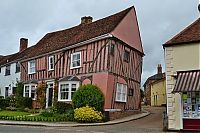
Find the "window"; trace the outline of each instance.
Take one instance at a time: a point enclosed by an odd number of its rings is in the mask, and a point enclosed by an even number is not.
[[[129,96],[133,96],[134,90],[133,89],[129,89]]]
[[[130,52],[126,50],[125,49],[124,56],[124,60],[125,62],[129,62],[130,54]]]
[[[5,76],[10,75],[10,65],[9,65],[7,66],[6,67]]]
[[[1,66],[0,68],[0,74],[1,72]]]
[[[49,56],[48,61],[48,70],[54,70],[54,56]]]
[[[24,86],[24,97],[31,97],[34,101],[36,98],[36,89],[37,85],[35,84],[27,84],[25,85]]]
[[[29,86],[25,86],[24,95],[25,97],[29,97]]]
[[[36,71],[36,67],[35,60],[31,60],[33,61],[29,61],[28,64],[28,73],[31,74],[35,73]]]
[[[60,82],[59,89],[58,100],[61,101],[71,101],[75,91],[76,91],[79,86],[79,82],[73,81],[67,81],[65,82]]]
[[[109,51],[110,55],[114,55],[114,48],[115,50],[114,44],[110,44],[112,45],[109,45]]]
[[[123,84],[117,83],[116,97],[116,101],[121,102],[126,102],[127,100],[127,85]]]
[[[15,95],[16,95],[16,91],[17,87],[12,87],[12,94]]]
[[[198,118],[199,120],[200,116],[200,92],[183,92],[182,95],[182,101],[183,105],[182,103],[183,113],[183,118]]]
[[[72,54],[71,55],[71,69],[76,68],[82,67],[81,66],[81,52],[77,52]]]
[[[20,72],[20,63],[18,61],[16,64],[16,73]]]
[[[35,85],[31,85],[31,97],[32,99],[36,99],[36,86]]]

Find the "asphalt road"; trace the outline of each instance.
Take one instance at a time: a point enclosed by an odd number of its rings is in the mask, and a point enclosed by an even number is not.
[[[77,127],[36,127],[28,126],[30,127],[24,126],[16,126],[0,125],[0,133],[159,133],[163,132],[162,129],[162,113],[164,110],[164,108],[162,107],[154,107],[152,108],[147,108],[151,113],[149,116],[136,120],[119,124],[102,126],[97,126]]]

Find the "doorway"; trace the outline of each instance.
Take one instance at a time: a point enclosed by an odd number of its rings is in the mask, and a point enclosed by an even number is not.
[[[47,84],[48,86],[46,90],[46,108],[51,107],[52,107],[53,103],[53,96],[54,88],[53,90],[54,84],[53,83],[49,83]]]

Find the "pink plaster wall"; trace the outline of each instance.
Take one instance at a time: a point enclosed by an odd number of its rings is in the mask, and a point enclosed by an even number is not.
[[[128,44],[139,51],[143,53],[143,51],[140,35],[137,19],[136,14],[136,12],[134,8],[133,7],[131,11],[130,9],[130,11],[120,23],[120,24],[110,33],[114,36]]]

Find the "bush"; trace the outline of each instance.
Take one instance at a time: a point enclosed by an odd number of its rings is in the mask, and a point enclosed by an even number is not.
[[[16,107],[21,108],[32,108],[32,98],[26,97],[17,97],[16,102]]]
[[[11,107],[6,107],[6,110],[12,111],[16,111],[18,109],[15,107],[9,106]]]
[[[5,100],[5,106],[8,107],[16,107],[16,100],[15,96],[8,96],[10,97],[6,97]]]
[[[41,115],[45,117],[53,117],[54,114],[52,114],[54,113],[49,110],[43,110],[45,111],[41,112]]]
[[[64,113],[68,110],[73,108],[71,104],[63,102],[56,102],[53,109],[55,113],[63,114]]]
[[[79,88],[74,95],[72,99],[73,107],[76,108],[85,107],[87,105],[91,107],[93,107],[97,110],[99,111],[103,111],[104,101],[104,96],[100,89],[97,86],[88,84],[89,85],[84,85],[79,87]]]
[[[5,109],[3,108],[7,107],[6,100],[5,101],[4,97],[0,97],[0,105],[1,109]]]
[[[102,121],[103,117],[102,113],[98,111],[95,111],[95,109],[91,107],[88,106],[84,107],[78,108],[74,110],[74,119],[79,122],[90,122],[88,123],[94,122],[98,122]]]
[[[24,85],[22,82],[17,82],[16,87],[17,87],[16,90],[16,97],[23,97],[23,93]]]

